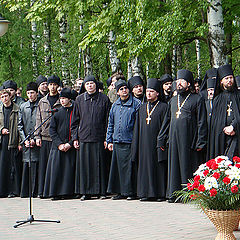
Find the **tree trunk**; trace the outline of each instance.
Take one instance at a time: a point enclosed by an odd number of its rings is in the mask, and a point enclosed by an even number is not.
[[[127,79],[129,80],[132,76],[133,78],[132,64],[131,58],[129,58],[128,63]]]
[[[32,38],[32,63],[33,73],[33,77],[35,78],[39,75],[38,72],[38,67],[37,50],[37,33],[36,35],[37,30],[37,26],[36,22],[31,21],[33,22],[31,22]]]
[[[68,61],[67,40],[66,36],[67,30],[67,20],[65,15],[59,22],[60,38],[61,44],[62,62],[62,81],[65,86],[67,86],[71,84],[70,78],[70,74],[68,66]]]
[[[172,77],[175,78],[176,77],[177,67],[177,47],[175,44],[173,47],[172,62]]]
[[[197,67],[197,74],[198,78],[201,78],[201,69],[200,56],[201,58],[200,53],[200,49],[201,51],[200,46],[200,42],[199,40],[195,40],[196,50]]]
[[[170,74],[171,74],[171,58],[170,54],[166,54],[166,56],[163,62],[164,64],[164,72]]]
[[[78,52],[78,68],[77,75],[79,79],[81,77],[82,69],[82,61],[83,55],[82,57],[83,53],[81,47],[79,47]],[[80,34],[81,34],[83,29],[83,25],[81,23],[79,29],[80,30]],[[82,15],[81,18],[82,20]]]
[[[176,47],[176,63],[177,69],[175,70],[177,70],[181,69],[183,65],[182,54],[182,46],[178,45]]]
[[[133,76],[140,76],[143,80],[144,78],[143,70],[142,66],[142,63],[140,57],[135,56],[132,60],[131,66],[132,68],[132,72]]]
[[[92,67],[92,63],[90,53],[90,49],[88,48],[87,47],[84,51],[83,61],[84,69],[84,74],[85,76],[92,75],[93,73]]]
[[[222,1],[220,0],[208,0],[210,4],[207,17],[208,17],[209,31],[209,42],[211,53],[211,65],[216,68],[227,63],[226,52],[226,45],[224,31],[222,8]]]
[[[44,43],[44,56],[45,70],[46,75],[50,75],[52,71],[51,58],[52,60],[51,45],[51,23],[50,19],[48,19],[43,23],[44,27],[43,31]]]
[[[226,34],[226,45],[228,54],[227,55],[227,61],[231,66],[232,64],[232,31],[233,33],[232,26],[232,21],[228,21],[227,23],[228,29],[229,30]]]
[[[117,54],[115,43],[116,37],[113,31],[110,31],[109,34],[109,56],[110,62],[112,73],[116,72],[121,70],[120,64],[120,60],[118,59]]]

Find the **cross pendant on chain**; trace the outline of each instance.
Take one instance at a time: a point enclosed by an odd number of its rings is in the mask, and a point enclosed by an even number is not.
[[[148,116],[146,119],[147,124],[149,124],[151,120],[151,117]]]
[[[179,118],[180,114],[181,114],[180,110],[176,112],[176,118]]]

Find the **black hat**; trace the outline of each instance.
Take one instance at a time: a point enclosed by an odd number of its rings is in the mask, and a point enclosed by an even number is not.
[[[112,82],[112,78],[110,77],[109,77],[106,82],[108,87],[110,86]]]
[[[36,92],[38,92],[38,84],[35,82],[29,82],[27,85],[26,91],[28,91],[32,90]]]
[[[11,80],[8,80],[4,82],[3,85],[3,86],[5,89],[10,88],[14,89],[16,92],[17,88],[17,83]]]
[[[56,83],[59,87],[60,83],[60,78],[56,75],[51,75],[53,76],[49,76],[47,80],[48,85],[50,83]]]
[[[70,99],[72,99],[72,94],[71,89],[67,88],[63,88],[60,93],[59,97],[64,97]]]
[[[217,77],[217,68],[212,68],[207,70],[201,85],[200,90],[201,91],[202,91],[206,89],[207,89],[207,80],[208,78],[212,78],[212,79]]]
[[[93,75],[89,75],[84,78],[84,83],[83,81],[84,85],[86,82],[91,81],[95,82],[96,85],[97,83],[97,82],[94,76]]]
[[[236,84],[239,89],[240,86],[240,76],[236,76],[235,78]]]
[[[47,78],[44,76],[43,75],[39,75],[36,80],[36,82],[38,86],[42,83],[45,82],[47,82]]]
[[[160,81],[158,79],[154,78],[151,78],[147,80],[147,90],[149,88],[154,90],[158,92],[159,94],[160,90]]]
[[[221,80],[225,77],[230,75],[234,75],[233,72],[231,65],[228,64],[226,65],[221,66],[217,69],[218,79]]]
[[[144,84],[142,78],[139,76],[135,76],[131,77],[128,81],[128,85],[130,90],[132,90],[135,86],[140,85],[144,86]]]
[[[173,82],[173,80],[170,74],[164,74],[164,75],[160,77],[160,82],[163,84],[167,82]]]
[[[116,82],[115,83],[115,88],[118,93],[118,91],[122,86],[124,86],[128,87],[127,82],[124,80],[120,79]]]
[[[211,88],[215,88],[216,84],[216,78],[208,78],[207,81],[207,89]]]
[[[186,80],[189,84],[190,82],[190,85],[193,85],[194,80],[193,75],[194,74],[190,71],[185,69],[180,69],[182,70],[178,70],[177,75],[177,81],[178,79],[182,79]]]
[[[97,82],[98,88],[98,89],[103,90],[104,88],[103,83],[99,81]]]
[[[202,79],[200,78],[196,78],[194,81],[194,82],[199,84],[200,86],[202,82]]]
[[[78,95],[78,92],[73,89],[71,90],[72,100],[75,100]]]

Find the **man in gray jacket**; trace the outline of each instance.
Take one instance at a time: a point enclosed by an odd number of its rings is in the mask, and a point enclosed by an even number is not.
[[[39,155],[39,147],[37,147],[33,136],[31,136],[29,140],[26,140],[23,144],[23,165],[22,180],[20,196],[23,197],[29,197],[29,161],[31,160],[32,193],[32,197],[37,195],[37,178]],[[38,85],[34,82],[30,82],[27,86],[27,96],[29,100],[21,105],[19,113],[19,118],[18,127],[21,143],[26,137],[26,136],[34,130],[36,121],[36,113],[39,100],[38,95]]]

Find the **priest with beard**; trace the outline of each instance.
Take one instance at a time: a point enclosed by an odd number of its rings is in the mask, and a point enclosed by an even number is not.
[[[150,200],[164,201],[166,196],[167,176],[167,159],[161,160],[163,161],[158,161],[157,144],[157,136],[162,124],[167,108],[167,104],[163,102],[164,97],[163,95],[163,91],[160,91],[160,83],[158,79],[152,78],[147,80],[147,85],[146,94],[147,102],[142,105],[141,106],[137,114],[134,129],[133,139],[132,146],[132,161],[138,164],[137,191],[137,196],[140,197],[140,201],[152,201]]]
[[[211,121],[209,143],[209,157],[213,158],[219,155],[227,155],[231,160],[233,156],[240,154],[240,141],[239,137],[240,125],[240,97],[237,88],[232,68],[230,65],[223,65],[218,68],[217,73],[216,93],[213,102],[212,118]]]
[[[204,100],[200,95],[193,93],[194,83],[193,74],[188,70],[182,69],[177,72],[176,89],[178,94],[172,98],[169,103],[168,110],[159,133],[157,147],[160,148],[159,151],[166,151],[166,144],[169,143],[168,162],[168,185],[167,194],[169,198],[168,202],[175,202],[174,192],[182,189],[182,184],[186,184],[193,175],[193,173],[204,160],[204,156],[202,156],[207,143],[207,123],[206,110]]]

